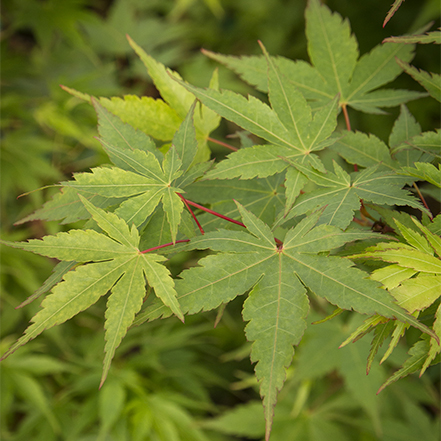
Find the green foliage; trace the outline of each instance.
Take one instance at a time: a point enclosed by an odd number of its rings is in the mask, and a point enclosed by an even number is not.
[[[317,0],[309,0],[305,12],[307,48],[311,63],[272,56],[261,42],[262,56],[240,57],[204,52],[232,69],[261,92],[268,93],[268,104],[263,98],[220,89],[217,69],[212,73],[208,89],[189,84],[128,37],[129,43],[142,62],[162,98],[140,97],[132,93],[108,98],[70,82],[65,87],[78,107],[83,100],[93,105],[98,119],[99,141],[112,164],[101,164],[58,184],[60,191],[33,213],[22,218],[20,224],[33,220],[77,223],[30,241],[2,240],[3,245],[60,260],[48,279],[20,307],[46,294],[29,327],[15,343],[6,342],[3,360],[24,345],[34,347],[43,331],[68,353],[61,329],[82,318],[94,334],[104,314],[104,366],[100,374],[96,356],[100,334],[89,349],[82,329],[80,354],[67,356],[81,365],[73,375],[82,375],[93,358],[91,373],[61,399],[88,393],[87,410],[73,439],[83,439],[87,430],[97,439],[225,439],[222,434],[282,440],[295,434],[302,439],[352,439],[360,434],[371,440],[393,433],[402,440],[413,426],[406,422],[417,407],[397,383],[385,390],[389,401],[381,409],[374,393],[419,369],[421,374],[439,361],[441,330],[440,283],[441,265],[440,216],[421,195],[429,193],[439,205],[441,139],[439,129],[424,131],[404,103],[427,96],[424,92],[384,87],[406,70],[437,99],[436,77],[410,67],[416,41],[427,43],[437,35],[391,40],[362,55],[348,22]],[[214,324],[227,323],[234,308],[242,310],[245,338],[251,343],[240,350],[254,362],[255,378],[245,373],[243,382],[262,397],[265,424],[250,424],[258,413],[254,393],[248,396],[249,403],[195,426],[188,409],[216,412],[206,392],[210,370],[192,371],[191,336],[197,334],[199,313],[218,309]],[[52,374],[67,375],[71,367],[52,356],[35,356],[32,371],[19,362],[23,349],[6,360],[8,405],[13,403],[14,386],[34,410],[20,429],[19,439],[43,438],[49,429],[54,436],[64,436],[63,422],[70,414],[53,405],[34,376]],[[402,107],[390,132],[388,144],[373,134],[352,130],[348,108],[383,117],[383,107]],[[155,388],[153,380],[162,369],[161,354],[171,345],[176,350],[169,359],[185,359],[185,373],[178,381],[180,393]],[[89,18],[75,1],[63,9],[58,27],[91,57],[75,22]],[[108,22],[99,27],[104,35],[121,19],[121,28],[137,22],[135,2],[126,10],[117,1]],[[223,118],[239,127],[240,148],[212,139]],[[81,129],[67,117],[60,122],[50,105],[38,111],[69,137],[80,139]],[[331,393],[330,374],[336,370],[344,385],[338,396],[315,409],[313,397]],[[131,340],[146,328],[165,333],[159,342]],[[210,154],[211,141],[234,150],[225,158]],[[395,368],[402,366],[388,379],[388,370],[373,363],[378,353]],[[42,47],[49,48],[52,29],[35,31]],[[59,6],[50,1],[41,12],[43,22],[57,13]],[[354,427],[335,417],[337,412],[351,419],[355,400],[357,417]],[[412,342],[407,361],[398,343],[404,336]],[[29,184],[43,185],[37,161]],[[214,14],[224,14],[221,2],[205,2]],[[418,415],[422,433],[431,434],[432,424]],[[138,368],[152,375],[152,385],[141,381]],[[185,2],[178,2],[169,16],[180,17]],[[331,315],[312,327],[307,321],[320,319],[317,310]],[[17,14],[26,25],[32,17],[20,7]],[[373,331],[371,346],[365,341],[346,346]],[[174,315],[186,324],[154,320]],[[119,36],[115,54],[127,53]],[[331,352],[343,341],[343,356]],[[142,21],[133,31],[142,40]],[[90,388],[100,385],[100,395],[90,395]],[[367,358],[367,378],[360,360]],[[389,19],[400,5],[397,1],[389,13]],[[419,395],[417,402],[433,403]],[[100,423],[92,429],[91,417]],[[55,170],[52,179],[63,179]],[[213,374],[212,383],[223,381]],[[413,216],[396,209],[412,210]],[[36,429],[43,418],[44,429]]]

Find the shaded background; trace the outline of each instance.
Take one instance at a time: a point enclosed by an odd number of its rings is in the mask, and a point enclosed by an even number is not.
[[[71,177],[72,172],[83,171],[108,161],[96,140],[96,117],[91,107],[61,90],[60,84],[94,95],[107,96],[131,94],[159,96],[142,65],[126,41],[127,33],[154,58],[177,71],[189,82],[206,87],[214,68],[219,67],[221,87],[264,98],[227,70],[201,55],[200,48],[231,55],[260,54],[257,40],[261,40],[271,54],[308,60],[304,30],[304,9],[307,1],[269,0],[3,0],[1,7],[1,210],[2,238],[9,240],[22,240],[54,233],[72,226],[36,222],[15,228],[12,224],[42,205],[57,189],[34,190]],[[103,350],[103,315],[105,299],[59,328],[49,330],[2,363],[1,440],[165,440],[218,440],[263,439],[263,415],[240,314],[241,298],[230,304],[219,327],[213,329],[214,313],[189,318],[184,328],[173,319],[156,322],[131,330],[117,352],[106,385],[98,392]],[[386,366],[373,368],[368,378],[364,373],[368,341],[340,351],[336,349],[361,319],[344,315],[328,324],[309,328],[291,368],[276,411],[272,440],[438,440],[439,370],[431,368],[421,380],[411,377],[395,383],[378,397],[374,394],[384,379],[402,363],[412,342],[412,330]],[[390,5],[383,0],[364,2],[330,0],[325,3],[350,21],[363,55],[388,36],[405,34],[435,20],[434,28],[439,26],[439,1],[405,2],[384,30],[382,24]],[[19,310],[13,310],[48,278],[53,262],[10,248],[2,250],[2,352],[19,336],[39,307],[38,302]],[[386,141],[399,110],[393,107],[386,116],[350,113],[353,129],[373,133]],[[439,126],[439,104],[429,97],[407,105],[425,131]],[[413,64],[427,71],[439,72],[439,46],[419,44]],[[401,75],[390,87],[423,90],[409,76]],[[170,263],[175,273],[191,263],[187,254]],[[215,134],[220,140],[229,134],[229,126],[224,122]],[[326,305],[319,306],[321,316],[328,311]],[[17,200],[21,193],[32,193]]]

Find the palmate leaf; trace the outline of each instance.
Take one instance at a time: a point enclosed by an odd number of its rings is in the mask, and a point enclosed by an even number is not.
[[[194,314],[200,311],[213,309],[250,290],[243,312],[244,319],[249,322],[246,328],[247,339],[254,341],[251,357],[256,364],[256,372],[264,405],[267,424],[266,436],[268,440],[277,394],[285,379],[285,371],[293,356],[293,345],[298,344],[306,326],[305,318],[308,312],[308,301],[305,287],[344,309],[353,309],[366,314],[379,314],[411,323],[427,332],[426,328],[394,303],[392,297],[380,287],[379,283],[366,279],[366,274],[354,268],[349,260],[337,257],[326,257],[320,253],[339,247],[348,242],[365,238],[373,234],[360,232],[346,233],[334,226],[322,225],[315,227],[320,213],[307,217],[287,233],[283,244],[277,245],[269,227],[251,213],[238,204],[247,232],[222,230],[192,239],[188,247],[192,249],[210,249],[219,253],[200,260],[200,266],[184,271],[176,282],[179,302],[184,313]],[[135,319],[135,324],[171,314],[166,308],[156,301]]]
[[[318,158],[310,153],[322,149],[335,142],[335,138],[330,138],[336,126],[337,108],[337,97],[332,97],[313,117],[310,106],[300,91],[286,80],[276,64],[261,44],[268,64],[269,94],[271,108],[264,103],[251,96],[247,99],[230,91],[219,92],[209,89],[202,89],[180,82],[208,107],[215,111],[225,118],[269,142],[269,145],[260,145],[240,150],[229,155],[228,159],[222,162],[212,171],[206,174],[206,179],[229,179],[237,177],[244,179],[250,179],[254,177],[266,177],[282,171],[288,166],[282,158],[287,158],[292,161],[305,162],[320,164]]]
[[[195,103],[191,106],[190,110],[173,139],[173,145],[165,155],[156,149],[149,137],[126,124],[110,113],[96,101],[94,101],[99,120],[100,141],[111,160],[117,167],[92,169],[92,173],[75,174],[75,180],[62,183],[64,190],[56,199],[31,217],[61,217],[80,204],[79,193],[93,201],[97,197],[105,207],[111,204],[120,206],[114,212],[130,224],[140,226],[161,202],[167,217],[171,232],[172,241],[175,241],[184,205],[178,193],[202,175],[211,166],[209,162],[192,166],[198,150],[194,127],[192,121]],[[180,159],[181,154],[185,163]]]
[[[26,329],[25,334],[5,353],[4,358],[45,330],[66,321],[92,305],[102,296],[111,290],[106,313],[106,343],[102,384],[106,377],[115,351],[141,307],[146,294],[145,281],[155,290],[155,295],[183,321],[183,316],[177,300],[173,281],[168,270],[160,263],[166,259],[161,255],[139,252],[139,233],[133,225],[131,230],[124,221],[113,213],[108,213],[94,206],[82,197],[83,203],[97,224],[107,235],[91,230],[72,230],[68,233],[60,233],[55,236],[47,236],[40,240],[32,240],[22,243],[2,242],[7,245],[61,260],[68,261],[74,260],[82,264],[64,275],[63,281],[56,285],[42,303],[42,309],[32,318],[33,324]]]
[[[380,108],[398,105],[423,96],[426,94],[407,90],[377,89],[392,81],[402,72],[402,68],[396,63],[395,57],[409,63],[413,57],[413,45],[386,43],[378,46],[358,60],[358,45],[355,37],[351,35],[349,23],[336,13],[332,13],[329,8],[318,0],[309,0],[306,10],[306,33],[311,65],[303,61],[293,61],[280,57],[271,58],[290,84],[299,89],[315,108],[320,108],[339,93],[339,106],[345,105],[367,113],[384,113]],[[269,89],[265,57],[232,57],[205,51],[205,54],[234,70],[246,81],[265,92]]]
[[[369,167],[362,171],[348,175],[338,164],[334,162],[335,173],[328,172],[324,173],[310,167],[306,167],[300,164],[293,164],[297,169],[320,188],[304,194],[299,197],[286,219],[309,212],[319,207],[327,206],[319,222],[335,225],[341,228],[346,228],[352,220],[354,212],[360,208],[360,199],[382,205],[408,205],[418,209],[424,210],[421,204],[406,191],[401,188],[407,182],[394,173],[380,172],[376,171],[378,167]]]

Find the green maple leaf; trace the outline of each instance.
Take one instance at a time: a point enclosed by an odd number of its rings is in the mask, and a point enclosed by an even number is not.
[[[300,91],[286,79],[276,64],[261,44],[268,66],[269,95],[271,107],[251,96],[247,99],[230,91],[217,91],[210,89],[201,89],[188,84],[181,83],[208,107],[252,133],[271,143],[242,149],[229,155],[227,160],[220,162],[215,169],[206,174],[205,179],[229,179],[237,177],[243,179],[262,178],[282,172],[289,166],[284,158],[294,162],[312,164],[318,168],[322,167],[319,158],[313,153],[323,149],[336,141],[331,136],[336,126],[337,109],[337,98],[333,97],[319,110],[313,115],[310,106]],[[287,175],[286,183],[288,199],[287,210],[306,182],[302,175],[292,168]]]
[[[121,121],[118,117],[110,113],[96,101],[94,101],[99,120],[100,141],[115,167],[100,167],[92,169],[92,173],[80,173],[75,175],[75,180],[63,182],[64,189],[51,201],[45,204],[43,208],[22,221],[40,218],[58,219],[67,216],[69,220],[88,217],[78,196],[79,192],[93,203],[96,199],[103,208],[112,205],[120,205],[114,212],[128,223],[140,226],[153,212],[161,201],[166,214],[171,232],[172,241],[175,241],[184,205],[178,193],[184,192],[186,187],[203,174],[211,166],[210,162],[193,164],[198,150],[192,119],[195,106],[194,104],[174,137],[172,146],[165,155],[158,150],[148,136]]]
[[[349,174],[342,169],[338,164],[334,161],[334,173],[327,171],[326,173],[298,164],[292,164],[309,180],[315,183],[319,188],[308,193],[301,195],[296,201],[294,206],[286,218],[286,220],[313,210],[319,207],[326,206],[322,216],[320,222],[345,228],[349,225],[354,215],[354,211],[360,208],[360,199],[382,205],[408,205],[418,209],[424,210],[421,204],[406,191],[401,188],[407,182],[393,172],[378,172],[375,166],[367,168],[360,172]]]
[[[350,29],[348,21],[342,19],[338,13],[332,13],[329,8],[318,0],[309,0],[305,15],[306,25],[307,46],[311,64],[302,60],[292,61],[282,57],[274,58],[274,62],[291,85],[297,87],[303,94],[318,109],[339,93],[339,106],[348,106],[360,111],[371,113],[384,113],[380,108],[398,105],[426,95],[415,91],[378,88],[392,81],[402,72],[402,68],[395,62],[396,57],[408,63],[413,57],[414,45],[387,43],[377,46],[359,59],[358,44]],[[237,72],[242,78],[262,91],[268,91],[267,69],[264,57],[233,57],[204,51],[207,55]]]
[[[134,225],[130,228],[123,220],[114,214],[103,211],[82,198],[83,202],[98,225],[107,235],[91,230],[76,230],[22,243],[2,242],[7,245],[65,261],[74,260],[82,265],[64,275],[64,279],[52,289],[52,293],[43,300],[41,309],[32,319],[32,324],[26,330],[24,335],[5,353],[4,358],[45,330],[66,321],[92,305],[102,296],[111,291],[107,304],[105,328],[106,343],[102,384],[106,377],[115,351],[141,307],[146,294],[146,281],[154,289],[156,296],[182,320],[184,319],[177,299],[173,281],[168,270],[161,264],[166,258],[156,254],[140,252],[138,247],[140,238],[137,230]]]
[[[282,388],[285,378],[285,372],[293,357],[293,345],[299,344],[306,325],[305,319],[309,309],[306,287],[344,309],[353,309],[366,314],[378,313],[411,323],[427,332],[425,328],[394,303],[392,297],[379,287],[379,283],[366,279],[366,273],[354,268],[349,260],[337,257],[327,257],[320,254],[351,241],[362,239],[373,234],[360,232],[344,232],[335,226],[323,225],[315,227],[320,213],[312,215],[287,232],[284,243],[277,245],[269,227],[238,204],[247,232],[222,230],[192,239],[188,248],[209,249],[220,253],[200,260],[200,266],[183,272],[176,284],[179,302],[184,313],[193,314],[203,310],[210,310],[229,302],[237,296],[250,291],[244,305],[243,316],[249,323],[246,328],[247,338],[253,342],[251,358],[256,364],[256,375],[259,380],[267,424],[266,435],[268,440],[278,391]],[[135,324],[171,314],[160,303],[154,302],[135,320]]]

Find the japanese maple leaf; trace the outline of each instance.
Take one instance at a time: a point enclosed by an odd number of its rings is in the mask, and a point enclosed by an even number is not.
[[[337,121],[338,101],[336,96],[332,97],[313,115],[310,105],[297,87],[291,84],[261,44],[267,64],[270,106],[251,96],[247,99],[240,95],[230,91],[218,91],[211,89],[202,89],[185,83],[181,83],[208,107],[247,130],[269,142],[267,145],[258,145],[240,150],[229,155],[227,160],[220,162],[215,169],[207,173],[204,179],[229,179],[237,177],[244,179],[261,178],[280,173],[288,167],[286,178],[287,197],[286,212],[305,183],[304,177],[294,168],[289,167],[283,157],[292,162],[311,164],[320,169],[324,168],[319,158],[314,153],[331,145],[338,139],[331,136],[335,129]]]
[[[396,62],[396,58],[408,63],[413,57],[414,45],[386,43],[377,46],[360,58],[356,38],[351,33],[349,22],[343,19],[338,13],[334,13],[319,0],[309,0],[305,13],[307,45],[311,63],[301,60],[294,61],[281,57],[274,58],[274,63],[277,64],[289,83],[299,89],[315,108],[320,108],[338,94],[340,107],[346,106],[368,113],[383,113],[382,107],[396,106],[406,102],[427,95],[419,92],[394,89],[377,89],[393,80],[404,70]],[[235,71],[246,81],[264,92],[268,91],[267,68],[265,59],[259,56],[243,57],[235,57],[204,51],[206,55],[224,64]]]
[[[378,166],[368,167],[362,171],[349,174],[334,161],[334,173],[328,171],[324,173],[315,169],[298,164],[293,164],[305,177],[316,184],[319,188],[310,192],[300,195],[285,220],[298,215],[304,214],[317,208],[326,206],[319,222],[335,225],[341,228],[346,228],[353,218],[354,212],[360,208],[360,199],[382,205],[407,205],[421,210],[425,210],[419,201],[402,188],[407,183],[406,178],[398,175],[394,172],[377,172]]]
[[[94,101],[99,120],[100,141],[115,166],[111,167],[99,167],[92,169],[92,173],[79,173],[74,176],[76,180],[62,182],[63,191],[33,215],[23,220],[32,220],[38,218],[58,219],[67,216],[65,222],[89,217],[78,196],[79,192],[90,201],[104,208],[111,205],[120,205],[114,212],[129,224],[140,226],[161,202],[171,229],[172,240],[175,241],[184,205],[178,193],[182,193],[186,187],[199,177],[211,166],[211,162],[192,164],[198,150],[192,119],[194,104],[174,137],[172,146],[165,155],[161,153],[147,135],[122,122],[119,118],[109,112],[96,101]]]
[[[393,317],[412,324],[428,332],[426,328],[393,302],[393,298],[374,281],[366,279],[367,274],[353,267],[349,259],[325,256],[323,253],[351,241],[371,237],[372,233],[356,232],[344,232],[335,226],[325,225],[314,227],[319,217],[320,212],[304,219],[295,227],[288,231],[283,243],[276,243],[270,228],[251,213],[238,204],[242,219],[247,228],[247,232],[219,230],[191,240],[189,248],[210,249],[219,253],[200,260],[200,266],[184,271],[176,282],[179,302],[184,313],[194,314],[202,310],[211,310],[232,300],[237,296],[250,291],[244,305],[243,318],[249,322],[246,328],[247,338],[253,342],[251,360],[257,363],[255,368],[263,401],[267,426],[265,438],[269,437],[277,394],[285,382],[286,368],[290,365],[294,351],[293,346],[299,344],[304,331],[309,307],[306,287],[343,309],[353,309],[365,314],[378,313],[386,317]],[[171,313],[157,301],[151,305],[135,321],[136,325]]]
[[[92,230],[72,230],[67,233],[59,233],[55,236],[47,236],[40,240],[31,240],[22,243],[2,242],[7,245],[64,261],[74,260],[80,264],[73,270],[65,274],[63,280],[52,289],[52,293],[43,300],[41,310],[33,317],[32,322],[23,335],[6,353],[3,358],[7,356],[47,329],[64,322],[97,302],[99,298],[110,291],[106,310],[105,333],[106,342],[103,374],[101,384],[106,378],[114,353],[142,305],[146,292],[146,281],[154,289],[156,296],[182,320],[184,319],[177,299],[173,281],[167,268],[161,264],[167,258],[153,253],[142,253],[138,248],[140,239],[138,231],[133,224],[131,228],[117,215],[103,211],[81,197],[82,201],[96,223],[108,235]]]

